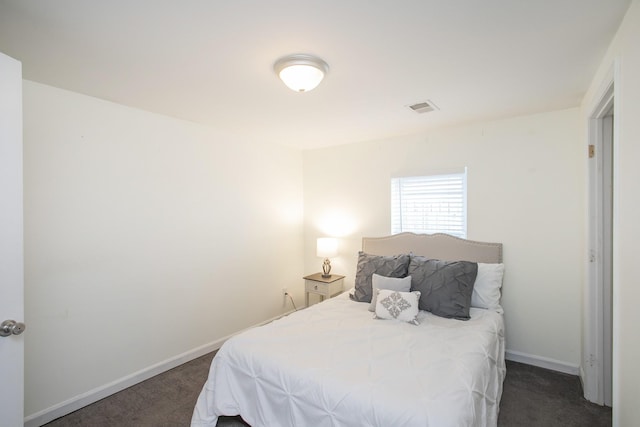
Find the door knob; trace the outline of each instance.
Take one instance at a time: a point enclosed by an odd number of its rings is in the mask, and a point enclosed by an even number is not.
[[[6,337],[12,335],[19,335],[24,331],[26,327],[24,323],[13,321],[15,320],[5,320],[0,326],[0,337]]]

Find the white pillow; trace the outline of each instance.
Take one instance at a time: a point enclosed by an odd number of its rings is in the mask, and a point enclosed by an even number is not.
[[[401,292],[383,289],[377,291],[377,300],[374,318],[381,319],[395,319],[416,325],[420,324],[417,318],[419,310],[418,306],[421,293],[419,291],[407,292]]]
[[[501,289],[504,271],[504,264],[500,263],[494,264],[478,263],[478,270],[472,294],[471,303],[472,307],[488,309],[503,313],[503,310],[500,304],[501,293]]]
[[[410,291],[411,285],[411,277],[409,276],[402,278],[385,277],[374,273],[372,276],[372,299],[369,307],[369,311],[375,312],[377,294],[377,290],[382,289],[393,290],[402,292],[406,292]]]

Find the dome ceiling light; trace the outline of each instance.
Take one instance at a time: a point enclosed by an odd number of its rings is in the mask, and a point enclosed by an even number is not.
[[[287,87],[297,92],[307,92],[315,88],[322,80],[329,69],[328,63],[319,58],[305,54],[295,54],[281,58],[275,62],[274,67],[275,72]]]

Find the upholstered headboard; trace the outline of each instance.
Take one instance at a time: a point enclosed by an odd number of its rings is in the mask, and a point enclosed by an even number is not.
[[[502,244],[468,240],[441,233],[433,234],[415,234],[406,232],[384,237],[363,237],[362,242],[362,250],[368,254],[381,255],[393,255],[410,253],[434,259],[453,261],[465,260],[466,261],[486,263],[502,263]]]

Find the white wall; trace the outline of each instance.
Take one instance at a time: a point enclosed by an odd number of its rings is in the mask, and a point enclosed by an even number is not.
[[[332,262],[334,273],[347,275],[345,286],[352,286],[362,236],[380,236],[390,234],[390,176],[440,173],[468,167],[468,239],[503,242],[506,268],[503,303],[506,312],[507,348],[513,355],[532,356],[539,362],[550,361],[558,368],[576,372],[580,361],[580,326],[581,292],[583,280],[585,189],[584,145],[579,137],[579,108],[432,131],[428,134],[308,151],[304,153],[305,207],[305,273],[319,271],[321,260],[314,256],[314,243],[317,236],[340,235],[340,256]]]
[[[613,309],[614,313],[613,386],[613,426],[628,426],[640,424],[640,406],[638,400],[640,377],[640,340],[638,335],[640,290],[636,268],[638,263],[638,243],[640,239],[640,227],[638,220],[640,209],[640,192],[637,187],[640,182],[640,170],[638,164],[640,154],[640,1],[634,0],[623,21],[606,55],[583,103],[582,120],[585,126],[599,90],[610,70],[615,67],[615,119],[618,125],[617,138],[614,142],[614,252]]]
[[[138,110],[24,80],[25,279],[26,317],[30,332],[26,336],[26,416],[34,416],[91,391],[287,311],[280,289],[286,285],[302,302],[302,155],[298,150],[237,140],[199,125]]]

